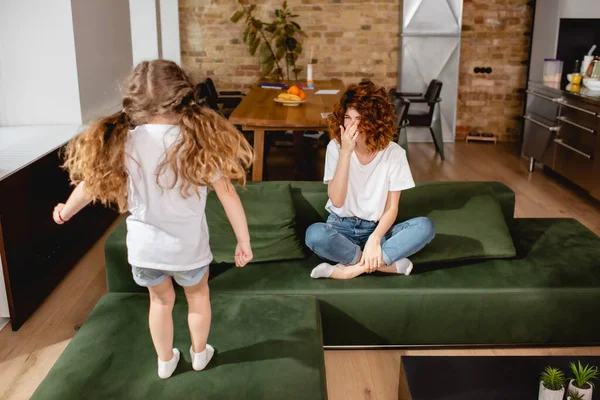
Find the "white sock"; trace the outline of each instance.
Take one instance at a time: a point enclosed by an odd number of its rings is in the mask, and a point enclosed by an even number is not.
[[[164,379],[168,378],[172,375],[176,368],[180,357],[180,353],[178,349],[174,348],[173,351],[174,354],[172,359],[168,361],[162,361],[158,358],[158,374],[160,378]]]
[[[333,271],[337,266],[338,265],[333,265],[326,263],[321,263],[316,267],[312,270],[310,276],[315,279],[320,278],[329,278],[331,275]]]
[[[408,258],[404,258],[395,262],[396,270],[398,274],[409,275],[410,275],[411,272],[413,268],[413,264]]]
[[[191,356],[193,369],[197,371],[203,370],[210,362],[214,354],[214,349],[211,345],[207,344],[205,349],[198,353],[193,352],[193,347],[190,347],[190,354]]]

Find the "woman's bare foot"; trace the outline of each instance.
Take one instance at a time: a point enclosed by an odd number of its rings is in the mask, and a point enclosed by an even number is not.
[[[339,279],[343,280],[352,279],[366,272],[366,266],[358,264],[352,265],[346,265],[338,264],[333,270],[330,276],[331,279]]]
[[[333,265],[326,263],[322,263],[313,269],[311,273],[311,277],[315,279],[320,278],[343,279],[351,279],[356,277],[366,272],[366,268],[359,264],[351,265],[347,265],[339,264]]]

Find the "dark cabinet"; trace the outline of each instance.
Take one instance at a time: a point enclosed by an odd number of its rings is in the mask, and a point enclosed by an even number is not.
[[[526,113],[524,117],[524,137],[522,147],[522,155],[530,159],[530,168],[532,172],[536,162],[541,163],[586,190],[593,196],[600,199],[600,141],[598,135],[600,128],[600,97],[596,99],[573,95],[568,92],[552,88],[539,83],[530,82],[527,92],[527,100]]]

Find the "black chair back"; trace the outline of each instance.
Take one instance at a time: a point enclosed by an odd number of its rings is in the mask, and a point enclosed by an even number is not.
[[[401,97],[395,97],[393,102],[395,109],[395,113],[394,128],[397,129],[404,124],[404,121],[406,121],[408,113],[410,106],[410,102],[408,99]]]
[[[436,103],[439,99],[441,94],[442,86],[442,82],[434,79],[430,83],[424,96],[425,101],[431,106]]]
[[[214,110],[218,110],[217,97],[216,92],[212,92],[210,85],[205,81],[204,81],[197,84],[195,88],[196,98],[199,103],[205,103],[209,107]]]

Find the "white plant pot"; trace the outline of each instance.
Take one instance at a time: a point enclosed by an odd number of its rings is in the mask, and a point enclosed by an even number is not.
[[[538,400],[563,400],[565,389],[563,388],[560,390],[550,390],[544,387],[542,382],[540,381],[539,387],[539,391]]]
[[[588,384],[589,388],[585,389],[578,388],[574,385],[574,381],[575,380],[571,379],[568,386],[568,390],[567,393],[575,392],[582,396],[584,400],[592,400],[593,387],[592,386]]]

